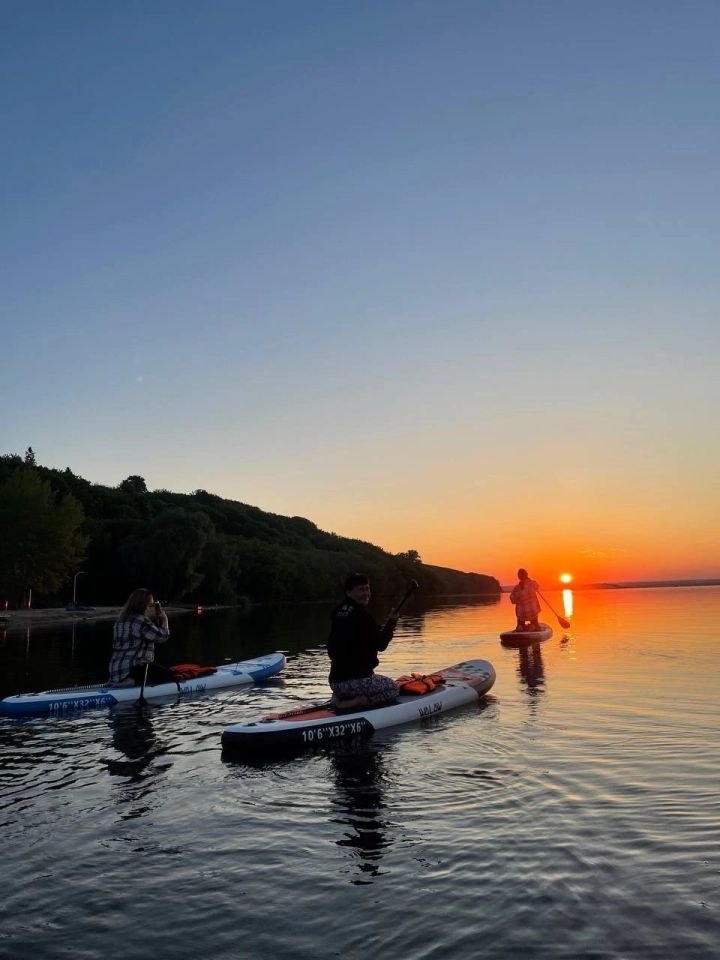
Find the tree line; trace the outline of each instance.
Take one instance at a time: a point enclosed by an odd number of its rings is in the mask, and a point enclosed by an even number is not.
[[[24,456],[0,455],[0,597],[18,605],[27,588],[32,586],[35,605],[65,604],[72,596],[72,575],[82,568],[79,596],[96,605],[119,603],[138,585],[145,585],[166,602],[237,604],[241,602],[326,600],[338,597],[346,573],[360,570],[370,575],[376,593],[390,595],[400,592],[411,578],[421,581],[423,595],[500,595],[500,584],[494,577],[425,565],[415,549],[394,555],[372,544],[323,531],[306,518],[281,516],[201,490],[186,495],[164,490],[148,491],[144,478],[132,474],[115,488],[92,483],[66,469],[62,471],[38,465],[31,447]]]

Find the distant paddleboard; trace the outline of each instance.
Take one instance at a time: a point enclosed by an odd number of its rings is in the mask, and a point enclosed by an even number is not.
[[[503,645],[509,647],[522,647],[534,643],[541,642],[550,638],[553,633],[552,628],[547,624],[541,622],[539,631],[518,631],[514,630],[506,631],[500,634],[500,640]]]

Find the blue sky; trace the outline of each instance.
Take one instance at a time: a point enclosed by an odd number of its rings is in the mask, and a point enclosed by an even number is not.
[[[0,159],[2,326],[0,449],[19,453],[32,444],[40,461],[109,485],[140,472],[152,488],[203,488],[397,550],[416,547],[428,561],[497,573],[505,583],[520,551],[543,564],[592,554],[619,557],[597,574],[718,575],[717,434],[719,118],[720,6],[707,2],[462,2],[307,3],[3,3],[0,90],[6,147]],[[659,560],[657,545],[683,541],[682,552]]]

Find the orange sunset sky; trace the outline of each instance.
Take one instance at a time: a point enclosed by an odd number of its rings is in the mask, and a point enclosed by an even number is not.
[[[289,4],[282,19],[260,5],[222,4],[198,15],[169,6],[150,17],[131,7],[45,7],[44,20],[18,6],[6,27],[8,95],[3,121],[7,141],[23,147],[0,156],[5,275],[0,304],[6,322],[0,356],[0,452],[21,454],[32,445],[38,461],[113,486],[135,473],[151,488],[189,492],[200,488],[398,551],[416,548],[426,562],[492,574],[506,584],[521,564],[544,584],[568,569],[579,581],[720,577],[720,445],[717,440],[720,274],[717,265],[720,127],[717,116],[717,52],[703,20],[625,6],[619,15],[600,5],[565,5],[559,20],[535,4],[518,17],[512,4],[459,4],[451,16],[440,2],[408,15],[402,6],[335,6],[329,18]]]

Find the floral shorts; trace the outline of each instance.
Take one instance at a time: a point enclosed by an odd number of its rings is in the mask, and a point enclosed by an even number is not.
[[[380,675],[373,675],[369,677],[337,682],[330,684],[333,693],[338,700],[344,700],[363,695],[367,696],[369,704],[373,705],[392,702],[396,700],[398,695],[398,685],[393,679]]]

